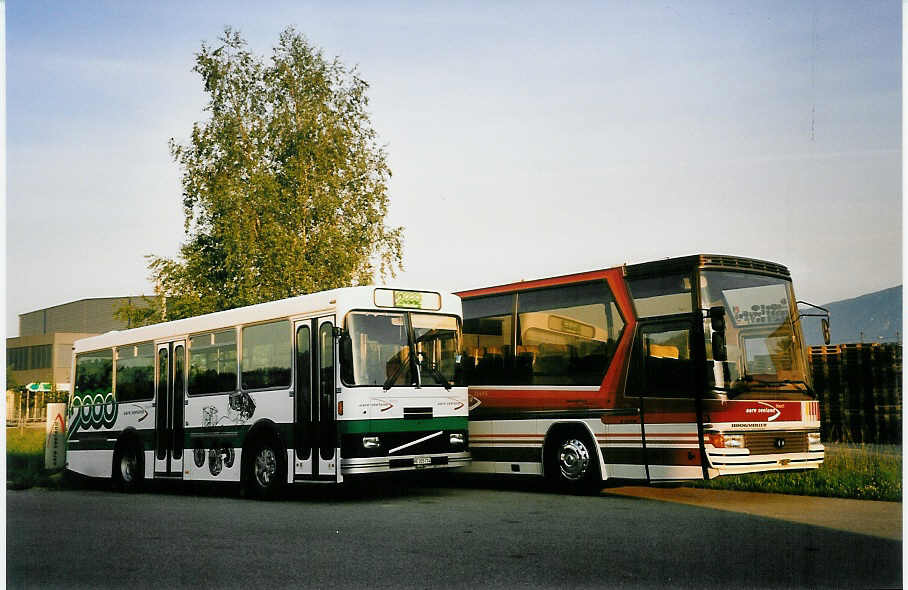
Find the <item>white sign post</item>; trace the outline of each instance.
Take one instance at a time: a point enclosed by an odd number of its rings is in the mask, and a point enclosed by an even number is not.
[[[45,452],[45,469],[61,469],[65,465],[66,451],[66,403],[47,403],[47,410]]]

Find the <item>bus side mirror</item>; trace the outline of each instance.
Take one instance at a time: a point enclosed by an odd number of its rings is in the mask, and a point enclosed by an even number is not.
[[[353,383],[352,340],[349,331],[341,330],[339,336],[339,359],[340,363],[342,380],[351,384]]]
[[[724,306],[714,306],[708,309],[708,316],[710,320],[712,329],[711,341],[712,355],[714,360],[719,361],[727,361],[727,356],[725,334],[726,325],[725,322],[725,310]]]
[[[709,308],[708,312],[708,316],[711,321],[712,329],[717,332],[724,332],[726,327],[725,320],[725,310],[724,306],[714,306]]]
[[[829,321],[830,313],[828,309],[820,306],[815,305],[805,301],[798,300],[795,304],[805,305],[823,312],[822,314],[801,313],[798,309],[798,315],[793,324],[800,320],[803,317],[821,317],[821,329],[825,345],[829,345],[831,340],[830,333],[830,325]]]

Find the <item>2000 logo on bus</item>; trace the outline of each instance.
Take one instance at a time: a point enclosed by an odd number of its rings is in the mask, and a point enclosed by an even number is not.
[[[113,393],[89,393],[74,396],[70,405],[68,420],[70,434],[80,427],[97,429],[104,428],[111,428],[116,421],[118,410],[118,405]]]

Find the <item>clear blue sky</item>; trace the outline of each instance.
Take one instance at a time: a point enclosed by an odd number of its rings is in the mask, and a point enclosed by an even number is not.
[[[432,3],[26,2],[7,3],[7,335],[17,335],[19,313],[82,298],[151,292],[144,254],[174,255],[183,236],[179,171],[168,154],[167,139],[186,140],[193,121],[204,118],[202,84],[190,68],[202,40],[213,43],[226,24],[238,29],[258,54],[269,54],[281,30],[290,24],[347,65],[357,65],[370,86],[372,121],[388,151],[392,170],[390,224],[405,226],[405,269],[398,282],[455,290],[698,252],[727,253],[779,261],[792,269],[798,296],[821,304],[901,283],[901,7],[899,2],[651,2],[535,4],[520,2]]]

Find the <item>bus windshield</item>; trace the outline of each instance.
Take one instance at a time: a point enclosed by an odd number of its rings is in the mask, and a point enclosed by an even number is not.
[[[458,323],[456,317],[421,313],[387,312],[352,312],[347,317],[347,326],[352,346],[352,370],[344,371],[348,381],[352,378],[350,385],[384,385],[450,386],[454,378],[458,340]]]
[[[703,271],[700,278],[701,294],[701,306],[706,309],[722,306],[725,311],[724,322],[706,317],[704,329],[707,360],[713,365],[712,382],[716,390],[734,395],[754,391],[778,390],[804,393],[807,389],[807,379],[800,331],[794,327],[792,319],[797,312],[790,281],[784,279],[737,272]]]

